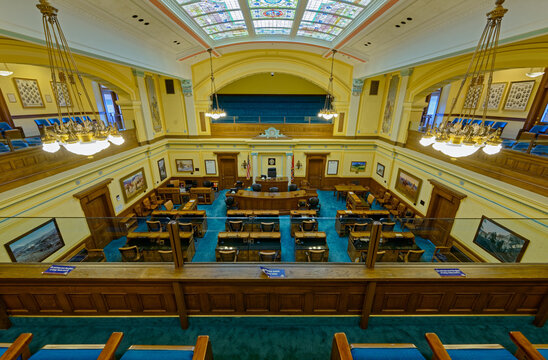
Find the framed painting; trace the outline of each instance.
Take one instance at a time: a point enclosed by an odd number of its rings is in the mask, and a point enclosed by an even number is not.
[[[45,106],[40,90],[37,79],[13,78],[21,103],[23,108],[44,108]]]
[[[392,126],[392,122],[393,120],[396,103],[396,98],[398,90],[400,79],[399,75],[394,75],[391,79],[389,84],[389,88],[386,101],[383,115],[382,126],[382,133],[389,133]]]
[[[376,172],[376,174],[380,176],[380,177],[384,177],[385,166],[379,163],[377,163]]]
[[[473,85],[469,86],[468,91],[466,97],[464,101],[463,108],[474,109],[476,109],[483,89],[483,84],[479,84],[477,85]]]
[[[160,177],[160,181],[162,181],[166,179],[167,177],[167,173],[165,165],[165,159],[163,158],[159,160],[158,161],[157,163]]]
[[[193,161],[192,159],[176,159],[176,164],[177,172],[194,172]]]
[[[474,238],[473,242],[502,262],[520,262],[529,243],[529,240],[519,235],[491,219],[484,216],[483,215]]]
[[[409,199],[412,203],[416,203],[420,190],[422,184],[422,180],[410,174],[404,170],[400,168],[397,175],[395,187],[399,192]]]
[[[504,94],[506,87],[506,82],[502,82],[500,83],[495,83],[491,84],[491,86],[488,99],[484,99],[483,109],[486,105],[488,110],[498,110]]]
[[[132,199],[140,194],[145,192],[147,188],[146,179],[144,172],[144,168],[141,168],[120,179],[120,184],[122,191],[123,196],[126,203]]]
[[[329,160],[328,162],[327,171],[327,175],[337,175],[338,171],[338,167],[339,161],[337,160]]]
[[[9,242],[4,245],[12,262],[40,262],[47,258],[65,245],[55,219],[51,219]]]
[[[504,110],[519,111],[525,111],[531,94],[535,84],[534,79],[529,81],[524,81],[512,82],[510,86],[504,107]]]
[[[73,107],[72,102],[68,88],[66,83],[56,83],[57,87],[56,89],[54,84],[51,80],[50,82],[51,86],[56,100],[59,106],[62,107]]]
[[[365,172],[366,166],[366,162],[364,161],[351,161],[351,165],[350,170],[352,172],[358,173],[361,172]]]
[[[217,173],[216,170],[216,161],[214,160],[205,160],[205,163],[206,175],[214,175]]]
[[[160,113],[160,107],[158,97],[156,91],[155,80],[152,76],[146,75],[144,78],[147,91],[148,101],[149,104],[153,127],[156,132],[162,130],[162,123]]]

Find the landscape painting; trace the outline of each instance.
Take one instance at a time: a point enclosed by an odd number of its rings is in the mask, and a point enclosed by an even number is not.
[[[160,181],[162,181],[167,178],[167,173],[165,165],[165,159],[161,158],[163,159],[158,160],[157,165],[158,163],[158,168],[160,177]]]
[[[359,172],[364,172],[366,168],[366,162],[364,161],[352,161],[350,171],[358,173]]]
[[[146,180],[144,173],[144,169],[140,167],[140,169],[121,179],[120,182],[124,199],[126,203],[141,193],[145,192],[147,187]]]
[[[411,202],[416,203],[420,190],[422,184],[422,180],[412,175],[401,169],[399,169],[396,181],[395,188],[402,194],[410,200]]]
[[[483,216],[475,236],[473,242],[502,262],[520,262],[521,259],[530,241],[528,240],[492,220],[484,216]]]
[[[176,159],[176,164],[177,172],[194,172],[193,161],[192,159]]]
[[[55,252],[65,245],[60,233],[55,219],[51,219],[45,223],[35,228],[21,236],[5,244],[6,249],[12,261],[17,262],[41,262]]]

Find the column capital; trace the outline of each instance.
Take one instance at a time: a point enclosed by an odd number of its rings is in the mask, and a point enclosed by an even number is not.
[[[251,152],[251,155],[254,156],[258,156],[258,152]]]

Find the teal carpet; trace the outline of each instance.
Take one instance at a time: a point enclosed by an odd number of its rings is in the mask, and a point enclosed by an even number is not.
[[[336,211],[346,209],[346,203],[344,198],[337,200],[332,191],[324,191],[318,190],[318,196],[320,200],[321,208],[319,223],[319,231],[325,231],[327,235],[327,241],[329,248],[329,262],[350,262],[347,252],[348,237],[339,237],[335,229],[335,217]],[[216,198],[212,205],[199,205],[198,210],[206,210],[208,221],[208,230],[204,238],[197,238],[196,251],[192,262],[215,262],[215,250],[217,243],[217,234],[225,230],[226,213],[225,196],[227,189],[216,193]],[[282,255],[282,262],[295,262],[294,240],[290,235],[290,216],[280,216],[280,224]],[[104,249],[107,262],[121,262],[121,256],[118,249],[126,244],[126,236],[110,241]],[[435,247],[429,240],[416,236],[415,241],[420,248],[426,250],[421,260],[429,262],[432,258]],[[147,231],[145,219],[140,219],[136,231]],[[371,209],[375,210],[384,208],[375,202]],[[402,231],[401,226],[397,223],[394,231]]]
[[[9,330],[0,330],[0,342],[12,342],[21,332],[31,332],[35,335],[30,345],[33,353],[46,344],[104,343],[112,331],[123,331],[125,336],[117,354],[118,359],[131,344],[167,344],[192,345],[198,335],[210,335],[215,360],[231,359],[248,360],[266,359],[270,360],[295,359],[329,359],[332,337],[335,332],[345,332],[350,343],[414,343],[426,357],[430,359],[431,353],[424,337],[425,332],[436,332],[444,343],[500,343],[513,353],[515,348],[508,335],[508,331],[519,330],[534,343],[548,343],[548,329],[532,326],[533,317],[486,317],[372,317],[367,331],[358,327],[359,317],[196,317],[190,318],[190,329],[184,330],[180,329],[178,318],[11,318],[13,325]]]

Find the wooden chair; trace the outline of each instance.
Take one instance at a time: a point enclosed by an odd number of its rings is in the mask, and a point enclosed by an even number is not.
[[[196,228],[193,223],[184,223],[178,222],[178,227],[180,232],[192,232],[193,234],[196,232]]]
[[[406,206],[405,203],[400,203],[394,211],[394,209],[390,210],[389,211],[391,215],[392,215],[396,218],[403,217],[403,214],[404,216],[406,210]]]
[[[389,202],[391,198],[391,193],[387,191],[386,191],[383,196],[381,199],[381,197],[377,197],[377,202],[382,206],[383,206]]]
[[[179,188],[180,186],[180,181],[178,180],[170,180],[170,182],[168,182],[174,186],[172,187]]]
[[[239,232],[243,231],[244,228],[243,221],[239,220],[237,221],[233,221],[229,220],[228,224],[229,226],[229,230],[233,232]]]
[[[382,226],[381,231],[387,232],[389,231],[393,231],[395,226],[395,222],[385,222],[381,224]]]
[[[384,207],[390,211],[391,210],[396,210],[400,202],[398,198],[394,197],[392,197],[390,202],[389,204],[385,204]]]
[[[305,252],[307,259],[308,262],[323,262],[326,252],[325,250],[309,250]]]
[[[14,360],[17,359],[25,360],[29,359],[30,355],[29,343],[31,342],[33,335],[30,333],[22,333],[17,337],[13,343],[0,343],[0,356],[4,359]]]
[[[267,262],[265,261],[273,262],[277,261],[278,257],[278,251],[259,251],[259,260],[262,261]]]
[[[151,232],[161,232],[162,230],[162,226],[160,221],[151,221],[147,220],[146,222],[148,231]]]
[[[375,197],[373,194],[369,193],[366,200],[370,207],[371,209],[376,198]]]
[[[431,262],[436,262],[434,261],[441,262],[445,262],[449,261],[452,257],[450,255],[451,251],[451,247],[441,246],[436,246],[432,257]]]
[[[511,353],[501,345],[497,344],[469,344],[447,345],[443,344],[435,333],[426,333],[425,336],[428,343],[432,351],[433,355],[432,359],[441,360],[449,360],[453,358],[480,359],[515,359]]]
[[[380,262],[382,261],[384,256],[386,253],[386,251],[378,251],[377,254],[376,258],[376,262]],[[367,258],[367,252],[365,251],[361,253],[361,257],[360,261],[362,262],[366,262]]]
[[[300,189],[305,190],[310,190],[311,188],[311,187],[310,183],[306,180],[301,180],[300,187]]]
[[[124,262],[135,262],[142,261],[142,256],[137,246],[130,246],[128,247],[123,247],[119,248],[120,253],[121,253],[123,263]]]
[[[158,207],[158,205],[154,204],[153,205],[148,197],[144,199],[143,200],[142,205],[145,210],[151,212],[157,209]]]
[[[162,262],[173,262],[173,251],[171,250],[157,250],[159,257],[160,258]]]
[[[204,360],[213,360],[212,347],[208,336],[198,336],[195,346],[167,345],[131,345],[121,358],[121,360],[147,359],[181,359]]]
[[[105,253],[103,249],[87,249],[86,247],[87,255],[86,262],[104,262],[106,261],[106,257]]]
[[[424,254],[425,250],[410,250],[406,251],[403,251],[399,252],[398,257],[398,261],[401,261],[406,263],[409,262],[419,262],[423,254]]]
[[[221,263],[222,262],[237,262],[237,258],[239,253],[239,250],[219,250],[219,255]]]
[[[539,360],[548,358],[548,344],[531,344],[529,340],[519,331],[513,331],[509,333],[511,339],[515,344],[517,346],[517,350],[515,354],[515,357],[520,360]]]
[[[157,207],[158,208],[165,203],[165,200],[163,199],[158,195],[151,195],[150,197],[151,203]]]
[[[371,225],[371,223],[357,223],[353,224],[351,231],[354,232],[361,232],[370,231]]]
[[[164,203],[165,210],[170,211],[174,209],[174,206],[172,200],[169,200]]]
[[[275,228],[275,223],[273,222],[261,222],[260,225],[261,232],[273,232]]]
[[[422,226],[424,222],[424,219],[417,215],[416,214],[413,220],[407,221],[403,224],[403,228],[405,229],[409,229],[412,232],[416,231],[414,230],[419,230]]]
[[[316,230],[317,228],[317,222],[314,220],[304,220],[301,222],[300,229],[303,232],[312,232]]]
[[[414,344],[404,344],[385,343],[365,344],[361,343],[355,344],[349,344],[346,335],[343,333],[336,333],[333,338],[331,354],[330,360],[373,359],[371,360],[380,359],[423,360],[425,359]]]

